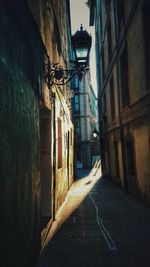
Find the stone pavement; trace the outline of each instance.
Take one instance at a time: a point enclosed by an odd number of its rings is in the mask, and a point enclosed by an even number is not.
[[[36,267],[59,267],[57,266],[70,267],[126,267],[130,266],[135,267],[146,267],[150,266],[150,209],[133,197],[127,194],[122,191],[108,180],[104,178],[100,178],[100,170],[97,173],[93,172],[93,171],[83,178],[85,172],[80,172],[81,179],[75,182],[69,192],[64,203],[58,213],[54,224],[50,231],[44,247],[42,251]]]

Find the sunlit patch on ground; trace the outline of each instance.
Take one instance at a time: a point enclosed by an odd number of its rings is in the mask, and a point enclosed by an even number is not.
[[[89,193],[96,183],[101,177],[101,168],[97,169],[93,168],[90,173],[83,178],[83,175],[81,179],[78,176],[78,180],[74,182],[69,191],[64,202],[58,211],[56,215],[55,220],[53,223],[51,228],[47,236],[47,238],[45,242],[43,248],[48,243],[56,232],[62,225],[71,215],[79,206],[83,201],[87,195]]]

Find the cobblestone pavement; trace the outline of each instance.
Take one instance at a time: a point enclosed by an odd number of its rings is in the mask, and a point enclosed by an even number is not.
[[[98,171],[95,176],[93,172],[89,173],[87,177],[83,178],[85,172],[80,172],[81,179],[75,182],[70,190],[63,206],[56,217],[56,221],[49,234],[36,267],[41,267],[99,267],[129,267],[146,267],[150,266],[150,209],[133,197],[127,194],[122,191],[108,180],[100,177],[100,172]]]

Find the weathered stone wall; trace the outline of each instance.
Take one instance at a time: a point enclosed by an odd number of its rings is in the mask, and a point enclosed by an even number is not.
[[[58,212],[57,211],[65,199],[67,192],[73,181],[73,173],[74,175],[73,168],[73,164],[74,142],[73,138],[74,134],[72,122],[71,123],[69,111],[65,101],[61,96],[60,92],[57,91],[56,98],[56,105],[57,107],[55,116],[56,126],[56,176],[55,203],[55,212]],[[59,165],[59,160],[60,148],[58,144],[58,138],[59,140],[58,131],[58,121],[61,121],[62,145],[61,149],[62,155],[62,163],[60,167]],[[60,96],[61,98],[61,103],[60,100]]]
[[[65,64],[69,58],[68,53],[69,28],[68,15],[66,7],[66,1],[52,1],[16,0],[14,1],[2,0],[0,12],[0,38],[1,42],[0,57],[0,141],[0,212],[1,216],[0,225],[0,232],[3,258],[0,260],[5,264],[1,266],[13,266],[20,267],[33,266],[33,261],[39,250],[40,242],[40,218],[41,214],[53,216],[58,209],[65,198],[68,189],[72,183],[73,179],[73,126],[71,122],[70,111],[66,103],[65,94],[66,86],[60,90],[56,87],[52,89],[58,102],[55,107],[55,100],[51,101],[49,90],[44,81],[44,63],[45,55],[50,57],[55,63]],[[49,138],[46,143],[49,159],[47,158],[47,165],[50,169],[46,176],[48,184],[42,180],[42,176],[40,150],[44,134],[44,130],[42,130],[42,111],[49,114],[48,121],[49,123],[46,138]],[[57,159],[57,152],[58,148],[56,132],[56,115],[62,120],[63,136],[63,163],[62,167],[58,172]],[[66,140],[66,134],[72,133],[72,142]],[[68,119],[62,117],[62,110]],[[49,200],[51,203],[44,203]],[[50,187],[43,190],[48,185]],[[46,197],[43,193],[47,193]]]
[[[150,173],[149,168],[150,150],[149,148],[150,128],[149,124],[150,100],[147,71],[148,55],[146,59],[146,52],[145,50],[148,38],[145,36],[145,29],[143,13],[144,8],[143,4],[147,4],[146,8],[149,15],[150,11],[148,1],[126,0],[128,1],[110,1],[110,5],[107,6],[107,1],[101,1],[101,9],[102,19],[99,14],[96,18],[96,26],[98,30],[100,21],[102,21],[102,32],[99,28],[99,36],[97,36],[97,51],[99,47],[100,58],[99,69],[99,73],[101,73],[101,81],[98,85],[102,89],[98,92],[102,100],[102,113],[106,112],[107,116],[105,121],[101,122],[102,126],[102,133],[105,140],[105,150],[103,151],[104,157],[103,163],[105,172],[117,182],[116,172],[119,176],[121,186],[144,201],[150,204]],[[112,53],[109,61],[108,56],[108,36],[110,32]],[[117,18],[117,7],[114,2],[122,3],[121,18]],[[112,76],[114,83],[114,100],[111,93],[112,88],[110,83]],[[127,146],[128,140],[133,147],[132,158]],[[115,110],[115,115],[112,119],[111,108],[112,101],[114,102]],[[123,68],[127,75],[123,82],[121,74]],[[127,52],[124,58],[124,65],[122,61],[122,54],[126,47]],[[122,102],[125,91],[129,91],[129,96],[126,92],[126,103]],[[127,88],[123,87],[128,79]],[[104,69],[104,78],[101,70]],[[110,20],[110,30],[108,28]]]
[[[39,239],[38,234],[38,212],[39,190],[39,130],[38,85],[38,77],[39,77],[37,60],[34,56],[37,52],[37,41],[36,34],[25,4],[21,3],[16,7],[14,2],[12,5],[6,1],[3,1],[0,11],[0,38],[1,42],[0,57],[0,150],[0,218],[1,254],[1,266],[26,266],[31,262],[38,250]],[[30,248],[34,246],[34,251]]]

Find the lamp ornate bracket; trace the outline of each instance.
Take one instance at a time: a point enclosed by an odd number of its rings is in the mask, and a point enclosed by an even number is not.
[[[63,67],[58,63],[53,63],[48,60],[48,61],[45,65],[45,80],[49,89],[54,85],[58,85],[59,86],[64,85],[71,81],[72,78],[77,75],[78,76],[80,81],[81,81],[82,77],[85,76],[86,72],[88,68],[85,68],[84,66],[77,64],[74,61],[75,68],[73,69],[67,70],[69,69],[63,69]]]

